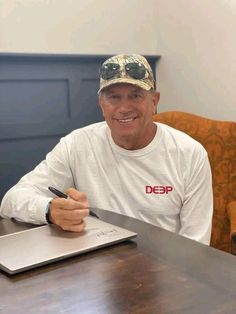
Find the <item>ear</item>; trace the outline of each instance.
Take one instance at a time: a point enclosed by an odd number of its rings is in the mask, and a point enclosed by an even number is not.
[[[158,92],[153,92],[153,114],[156,114],[157,112],[157,108],[160,98],[160,93]]]
[[[100,93],[98,97],[98,104],[102,112],[102,113],[104,117],[103,104],[104,101],[102,93]]]

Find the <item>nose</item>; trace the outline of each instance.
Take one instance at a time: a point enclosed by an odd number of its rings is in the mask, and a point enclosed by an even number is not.
[[[120,113],[126,114],[132,111],[133,106],[131,102],[128,97],[122,97],[122,98],[119,103],[118,110],[119,114]]]

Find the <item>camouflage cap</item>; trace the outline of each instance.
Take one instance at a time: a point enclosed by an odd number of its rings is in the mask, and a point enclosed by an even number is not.
[[[152,70],[146,58],[140,55],[134,54],[131,55],[119,54],[108,59],[103,63],[100,69],[100,86],[98,94],[105,88],[114,84],[121,83],[126,83],[135,85],[147,91],[155,88],[155,82]]]

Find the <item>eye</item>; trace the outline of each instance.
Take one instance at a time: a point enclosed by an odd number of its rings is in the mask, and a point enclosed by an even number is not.
[[[131,98],[134,99],[138,99],[142,98],[142,94],[140,93],[135,93],[131,95]]]
[[[115,100],[120,98],[120,96],[116,94],[111,94],[111,96],[110,94],[108,98],[112,100]]]

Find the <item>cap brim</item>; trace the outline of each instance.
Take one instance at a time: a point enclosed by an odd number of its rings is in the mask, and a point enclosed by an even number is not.
[[[148,84],[142,81],[133,79],[131,78],[115,78],[115,79],[108,81],[102,84],[102,85],[98,91],[97,94],[98,94],[103,90],[108,87],[115,84],[124,83],[131,84],[139,87],[147,91],[151,90],[152,87]]]

